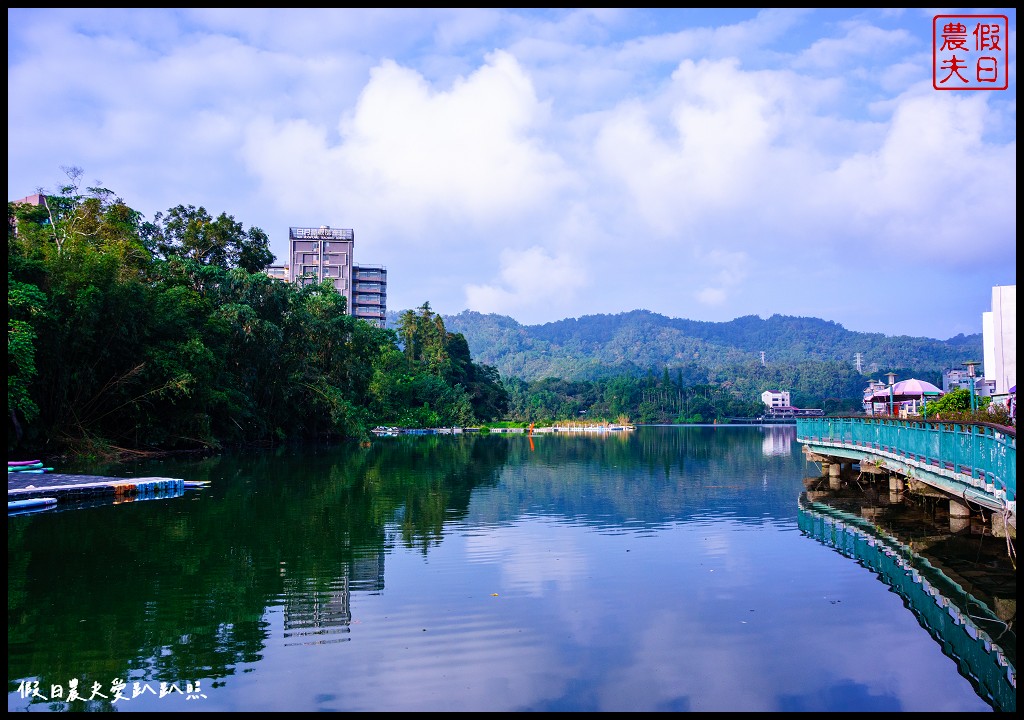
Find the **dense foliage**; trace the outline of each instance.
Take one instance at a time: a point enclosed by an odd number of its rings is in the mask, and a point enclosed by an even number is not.
[[[990,397],[976,396],[972,400],[970,390],[965,388],[956,388],[944,395],[927,403],[924,413],[928,419],[962,422],[982,422],[1006,426],[1015,426],[1015,418],[1011,416],[1008,407],[1002,403],[994,403]]]
[[[775,368],[809,367],[813,363],[832,363],[856,369],[858,353],[861,372],[868,376],[890,371],[911,371],[899,377],[940,378],[944,369],[960,367],[965,360],[982,356],[982,334],[956,336],[947,340],[848,331],[836,323],[814,318],[773,315],[765,320],[753,315],[721,323],[669,318],[643,309],[615,315],[595,315],[532,326],[521,325],[510,317],[466,311],[446,318],[448,327],[464,335],[480,361],[496,366],[503,377],[515,376],[530,381],[553,376],[570,380],[589,380],[623,374],[642,375],[650,369],[695,367],[711,374],[733,375],[756,363]]]
[[[866,378],[844,363],[809,362],[778,367],[768,367],[755,363],[727,367],[711,372],[692,364],[640,375],[622,374],[611,377],[576,381],[548,378],[528,382],[517,377],[505,380],[511,396],[510,418],[524,422],[541,422],[564,419],[626,419],[641,423],[702,423],[760,416],[766,411],[760,394],[769,389],[790,389],[792,402],[799,407],[821,408],[830,413],[859,412]]]
[[[363,437],[376,424],[432,426],[476,423],[500,416],[507,408],[507,395],[495,369],[473,363],[464,337],[448,332],[426,302],[410,323],[404,346],[393,330],[378,328],[346,313],[346,299],[329,284],[299,286],[272,279],[261,271],[273,260],[266,233],[256,227],[248,230],[225,213],[214,219],[205,209],[179,205],[149,223],[106,188],[79,188],[80,169],[67,169],[70,182],[40,206],[9,203],[8,260],[9,339],[8,344],[8,450],[45,453],[198,448],[328,437]]]
[[[981,335],[957,336],[948,340],[852,332],[835,323],[813,318],[773,316],[765,320],[753,315],[722,323],[669,318],[643,310],[613,315],[595,315],[527,327],[508,317],[467,311],[446,318],[448,326],[467,338],[481,361],[497,366],[512,396],[510,419],[526,422],[571,418],[614,419],[624,415],[635,422],[723,422],[732,418],[760,416],[765,411],[760,396],[767,390],[789,390],[793,406],[821,409],[828,413],[861,412],[863,392],[872,376],[892,370],[899,379],[914,377],[940,386],[943,369],[961,366],[965,358],[981,356]]]

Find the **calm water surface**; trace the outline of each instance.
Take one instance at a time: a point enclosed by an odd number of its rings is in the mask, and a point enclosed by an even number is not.
[[[800,529],[797,502],[814,467],[805,464],[792,426],[765,427],[650,427],[606,435],[412,436],[377,439],[372,445],[269,452],[101,469],[125,476],[153,475],[212,481],[211,487],[173,498],[9,516],[9,711],[84,709],[183,711],[992,711],[991,705],[900,597],[875,571]],[[181,689],[160,698],[161,683]],[[67,700],[73,683],[79,695],[93,700]],[[115,702],[111,685],[126,684]],[[38,680],[38,696],[25,689]]]

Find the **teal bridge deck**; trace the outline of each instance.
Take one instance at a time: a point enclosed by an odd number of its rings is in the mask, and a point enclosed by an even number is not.
[[[1011,525],[1016,526],[1016,450],[1015,429],[988,424],[906,419],[887,417],[824,417],[796,419],[797,441],[814,453],[856,463],[863,461],[881,465],[892,471],[918,480],[951,495],[1006,515]]]

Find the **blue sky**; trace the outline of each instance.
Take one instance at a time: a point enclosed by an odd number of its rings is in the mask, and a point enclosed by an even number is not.
[[[467,309],[512,316],[524,324],[640,309],[693,320],[724,321],[751,314],[819,317],[858,331],[941,338],[981,332],[981,313],[990,310],[992,286],[1016,283],[1016,10],[614,9],[385,9],[202,9],[8,9],[8,199],[54,190],[66,180],[62,167],[80,166],[85,184],[107,187],[148,218],[177,205],[196,205],[266,231],[280,263],[286,261],[288,228],[327,225],[355,230],[355,262],[388,267],[388,309],[401,310],[427,302],[444,315]],[[1006,14],[1009,19],[1007,91],[937,91],[932,85],[932,27],[936,14]]]

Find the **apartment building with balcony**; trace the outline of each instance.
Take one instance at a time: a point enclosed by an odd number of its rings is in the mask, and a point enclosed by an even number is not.
[[[288,265],[270,265],[265,270],[265,274],[273,278],[281,280],[286,282],[290,282],[290,269]]]
[[[354,316],[371,322],[382,328],[386,325],[386,305],[387,271],[382,265],[360,265],[353,266],[352,281],[351,311]]]
[[[316,284],[328,279],[346,299],[350,314],[385,328],[387,271],[382,265],[355,265],[353,257],[354,243],[354,230],[323,225],[319,227],[290,227],[288,264],[267,267],[267,275],[300,285]]]

